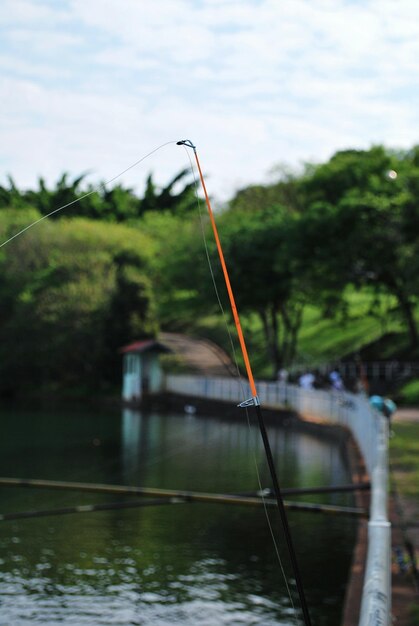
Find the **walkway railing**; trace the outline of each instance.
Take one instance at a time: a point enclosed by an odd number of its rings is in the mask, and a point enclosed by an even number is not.
[[[419,362],[415,361],[362,361],[362,368],[365,376],[370,383],[381,381],[391,382],[396,380],[407,379],[418,374],[419,370]],[[343,379],[355,381],[359,380],[360,368],[360,364],[356,361],[337,361],[316,364],[316,372],[326,378],[334,370],[338,371]],[[289,373],[295,377],[307,372],[307,369],[313,367],[306,363],[296,364],[290,368]]]
[[[368,551],[359,626],[389,626],[391,621],[391,580],[390,576],[391,542],[391,528],[387,516],[388,502],[387,498],[388,476],[388,421],[380,414],[372,409],[366,397],[343,392],[315,390],[308,390],[278,382],[258,382],[257,387],[262,407],[286,409],[291,408],[303,416],[317,417],[329,422],[339,424],[350,429],[363,455],[371,480],[371,504],[368,528]],[[168,375],[166,379],[166,390],[192,398],[204,398],[235,403],[239,403],[251,396],[248,384],[244,381],[237,379],[196,377],[187,375]]]

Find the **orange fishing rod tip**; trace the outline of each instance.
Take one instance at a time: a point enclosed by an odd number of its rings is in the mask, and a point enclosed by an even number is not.
[[[258,395],[255,384],[246,344],[242,330],[239,316],[226,264],[222,247],[213,213],[207,192],[198,156],[194,148],[195,157],[202,186],[204,191],[205,199],[209,214],[215,240],[221,264],[228,295],[241,349],[247,375],[252,394],[255,398]]]

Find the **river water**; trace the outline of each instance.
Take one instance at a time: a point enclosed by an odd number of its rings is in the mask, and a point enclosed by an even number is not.
[[[268,512],[278,551],[277,555],[264,508],[190,503],[66,515],[0,522],[0,626],[57,625],[181,625],[189,626],[299,625],[299,602],[276,510]],[[214,417],[200,417],[177,414],[142,413],[134,411],[89,412],[77,410],[33,412],[2,410],[0,414],[0,476],[91,482],[226,493],[258,490],[257,469],[263,486],[270,486],[262,445],[256,426]],[[335,626],[339,624],[355,533],[355,522],[345,517],[290,511],[289,521],[314,626]],[[350,481],[343,451],[338,444],[283,427],[270,425],[268,431],[282,487],[343,484]],[[0,487],[1,513],[120,501],[130,498],[79,492]],[[300,496],[299,500],[352,505],[351,495]]]

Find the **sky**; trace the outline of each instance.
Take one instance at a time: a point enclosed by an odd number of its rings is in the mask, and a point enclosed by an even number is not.
[[[284,166],[298,172],[304,163],[326,161],[335,151],[349,148],[366,149],[377,143],[393,148],[408,148],[419,142],[419,1],[411,0],[190,0],[2,0],[0,16],[0,184],[5,184],[9,173],[19,188],[35,187],[40,176],[53,185],[64,171],[75,177],[86,171],[90,182],[107,181],[164,143],[189,138],[196,144],[210,195],[220,202],[232,197],[237,190],[250,184],[272,182]],[[189,163],[185,150],[170,142],[116,181],[141,193],[147,176],[151,171],[157,184],[164,185]]]

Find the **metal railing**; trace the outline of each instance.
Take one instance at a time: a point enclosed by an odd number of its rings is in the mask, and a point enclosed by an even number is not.
[[[413,361],[386,361],[362,361],[363,372],[370,382],[383,381],[389,382],[403,378],[408,378],[419,374],[419,362]],[[355,360],[351,361],[339,361],[319,364],[315,368],[316,372],[325,377],[333,370],[337,370],[345,380],[357,380],[359,377],[359,363]],[[296,364],[290,368],[290,372],[294,377],[307,372],[307,364]]]
[[[257,388],[262,407],[286,409],[291,408],[303,416],[316,417],[328,422],[342,425],[351,431],[361,451],[371,479],[371,503],[368,527],[368,550],[361,607],[359,626],[389,626],[391,622],[391,526],[387,517],[388,501],[387,491],[388,485],[388,420],[372,408],[366,396],[337,391],[308,390],[279,382],[257,382]],[[210,378],[185,375],[167,375],[165,382],[166,391],[193,398],[203,398],[234,403],[238,404],[251,396],[249,385],[241,379]]]
[[[376,462],[371,475],[371,483],[372,487],[370,515],[368,526],[368,552],[363,591],[359,626],[377,626],[390,624],[391,620],[391,526],[387,516],[388,459],[388,424],[386,418],[380,418],[380,430],[376,443]]]

